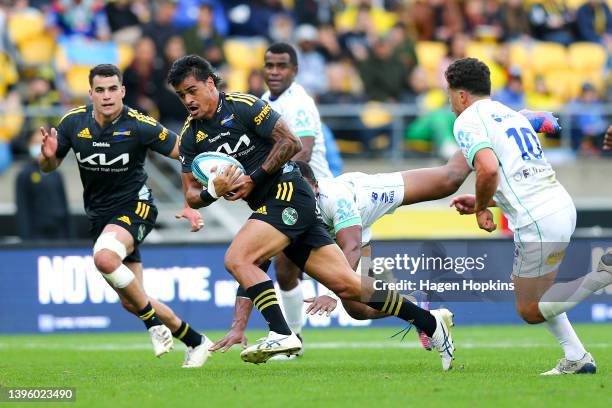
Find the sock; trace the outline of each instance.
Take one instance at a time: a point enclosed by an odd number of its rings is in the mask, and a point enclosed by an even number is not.
[[[189,324],[183,321],[182,320],[180,327],[176,331],[171,334],[176,338],[182,341],[185,345],[189,347],[194,348],[198,346],[202,343],[203,336],[191,328]]]
[[[291,331],[286,322],[283,315],[271,280],[267,280],[256,284],[246,289],[247,293],[253,304],[260,312],[263,315],[267,322],[270,330],[280,334],[290,335]]]
[[[569,282],[554,284],[544,293],[538,305],[540,311],[543,317],[548,320],[569,310],[596,291],[606,287],[612,283],[612,274],[605,272],[600,272],[594,271],[589,273],[582,278]]]
[[[162,321],[159,319],[155,313],[155,310],[149,301],[144,308],[138,312],[139,317],[144,323],[147,329],[159,325],[163,325]]]
[[[288,291],[280,290],[280,297],[282,300],[283,311],[289,328],[295,333],[300,333],[303,325],[303,320],[304,316],[303,311],[303,296],[301,282],[298,280],[298,285],[294,288]]]
[[[566,313],[562,313],[545,322],[548,329],[558,341],[565,353],[565,358],[572,361],[580,360],[586,353],[586,351],[568,319]]]
[[[388,315],[393,315],[413,324],[424,332],[430,337],[433,335],[437,325],[435,318],[429,312],[417,306],[405,298],[396,291],[388,290],[375,290],[371,299],[381,300],[385,299],[384,303],[379,301],[369,301],[367,305]]]

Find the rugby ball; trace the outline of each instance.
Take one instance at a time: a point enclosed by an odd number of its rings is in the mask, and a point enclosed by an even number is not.
[[[240,162],[234,158],[224,153],[218,152],[204,152],[197,155],[192,162],[192,173],[197,180],[204,186],[208,186],[209,180],[223,173],[226,167],[233,165],[238,165],[241,172],[245,175],[246,171]],[[214,173],[210,170],[216,167],[216,169]]]

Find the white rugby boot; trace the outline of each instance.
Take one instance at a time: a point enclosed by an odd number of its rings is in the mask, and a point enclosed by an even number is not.
[[[203,366],[204,364],[212,353],[209,350],[214,344],[209,338],[202,334],[202,343],[195,347],[187,347],[185,354],[185,358],[182,367],[185,368],[197,368]]]
[[[159,357],[168,352],[173,348],[173,339],[172,334],[169,328],[164,325],[157,325],[148,329],[153,347],[155,356]]]
[[[438,351],[441,359],[443,371],[447,371],[451,369],[454,358],[454,349],[455,349],[450,329],[454,324],[453,321],[453,314],[448,309],[442,308],[441,309],[431,310],[430,313],[435,317],[437,324],[436,329],[432,336],[429,338],[432,347]]]
[[[290,335],[279,334],[273,331],[270,331],[267,337],[262,339],[258,343],[248,347],[241,352],[240,356],[243,361],[257,364],[266,362],[267,360],[276,355],[284,355],[289,356],[298,354],[302,349],[302,343],[295,333],[292,332]]]

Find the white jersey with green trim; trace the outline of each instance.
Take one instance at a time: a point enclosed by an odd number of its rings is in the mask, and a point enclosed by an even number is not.
[[[458,116],[454,124],[454,135],[471,169],[475,154],[483,148],[492,148],[499,161],[499,182],[494,199],[509,221],[509,227],[513,230],[527,225],[573,204],[572,199],[562,185],[558,182],[554,171],[544,155],[536,133],[528,120],[521,114],[498,102],[486,98],[475,102]]]
[[[272,108],[279,113],[288,125],[293,134],[299,137],[314,137],[314,143],[310,162],[309,163],[317,179],[328,178],[333,177],[326,159],[326,152],[324,139],[319,112],[314,101],[307,93],[302,86],[294,81],[278,98],[272,99],[269,91],[264,94],[261,99],[269,103]]]

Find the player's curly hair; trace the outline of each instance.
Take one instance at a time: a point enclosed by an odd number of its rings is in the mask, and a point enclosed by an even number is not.
[[[192,74],[197,81],[206,81],[210,76],[217,87],[221,81],[220,77],[215,73],[212,66],[209,61],[197,55],[186,55],[173,62],[168,74],[167,81],[170,85],[175,86],[179,85],[184,79]]]
[[[472,58],[463,58],[452,62],[445,72],[445,76],[450,89],[460,89],[465,90],[475,95],[490,95],[491,91],[491,86],[490,71],[487,65],[478,59]]]
[[[312,183],[316,183],[317,181],[313,171],[309,164],[305,162],[301,161],[297,161],[295,162],[301,173],[303,178],[307,181]]]

